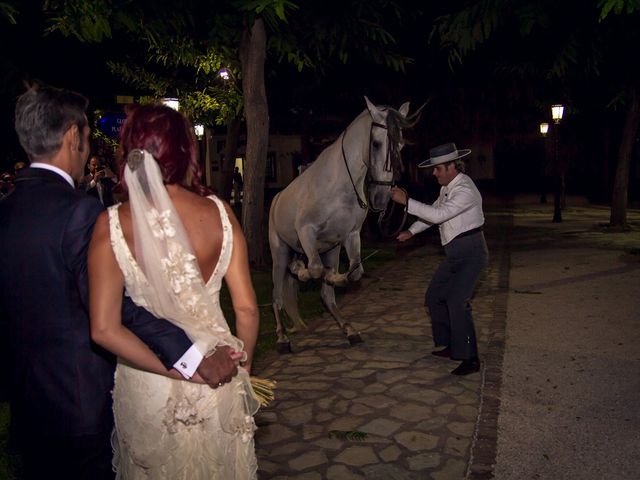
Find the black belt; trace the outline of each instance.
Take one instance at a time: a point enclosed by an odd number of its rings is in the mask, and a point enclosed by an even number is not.
[[[457,235],[454,239],[458,239],[464,237],[483,231],[483,227],[481,226],[461,233]]]

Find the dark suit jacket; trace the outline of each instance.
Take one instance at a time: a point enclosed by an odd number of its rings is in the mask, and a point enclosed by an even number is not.
[[[115,203],[113,195],[113,190],[115,183],[110,179],[101,179],[100,181],[102,188],[102,202],[105,207],[113,206]],[[87,189],[87,193],[95,198],[100,199],[100,195],[97,187]]]
[[[30,167],[19,174],[14,192],[0,201],[0,309],[8,326],[11,348],[10,364],[12,383],[10,393],[14,431],[26,435],[65,436],[91,435],[107,431],[112,427],[111,394],[115,361],[113,356],[91,342],[88,317],[86,255],[96,217],[104,209],[97,200],[73,188],[58,173]],[[128,300],[123,304],[123,322],[155,350],[168,368],[192,345],[183,332],[164,320],[158,320]]]

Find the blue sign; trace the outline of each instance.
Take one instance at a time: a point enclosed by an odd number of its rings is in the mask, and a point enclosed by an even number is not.
[[[120,131],[124,122],[126,119],[126,115],[123,111],[119,113],[104,113],[101,118],[97,122],[97,128],[103,133],[109,137],[115,139],[119,139]]]

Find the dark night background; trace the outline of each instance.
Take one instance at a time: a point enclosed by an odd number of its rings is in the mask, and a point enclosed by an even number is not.
[[[514,42],[512,48],[505,48],[511,41],[508,31],[489,42],[482,55],[470,56],[461,67],[451,72],[443,49],[428,43],[432,19],[442,12],[438,7],[430,6],[431,11],[407,21],[397,39],[405,54],[415,59],[403,74],[353,60],[345,66],[335,61],[323,77],[314,71],[299,72],[291,66],[268,61],[267,89],[272,133],[301,133],[316,138],[338,134],[364,106],[364,94],[375,103],[398,107],[405,101],[411,101],[411,111],[429,100],[419,124],[406,134],[409,145],[402,151],[406,164],[415,164],[427,157],[429,148],[452,140],[461,148],[472,148],[480,163],[490,157],[494,160],[493,178],[479,181],[497,192],[539,192],[548,168],[551,147],[549,138],[543,139],[538,131],[540,121],[550,121],[549,105],[564,101],[561,86],[546,82],[542,85],[499,70],[499,66],[530,52],[524,49],[546,48]],[[106,63],[116,53],[126,51],[127,45],[115,39],[99,44],[83,44],[72,38],[64,38],[59,33],[43,36],[46,23],[35,1],[22,3],[23,12],[17,25],[3,24],[0,33],[0,63],[3,73],[0,85],[0,130],[3,140],[0,145],[0,171],[10,171],[15,162],[25,158],[13,131],[13,110],[16,98],[23,90],[23,79],[38,79],[46,83],[79,91],[89,97],[92,109],[122,109],[114,103],[117,94],[134,95],[139,94],[109,73]],[[573,98],[580,101],[580,108],[567,105],[561,128],[560,157],[568,163],[567,193],[587,196],[591,200],[605,203],[609,200],[623,114],[604,110],[599,84],[577,81],[573,88]],[[629,187],[631,202],[638,202],[638,164],[636,151],[632,164]],[[568,6],[566,19],[572,16]]]
[[[417,169],[417,164],[429,157],[429,149],[445,142],[455,142],[459,149],[470,148],[468,172],[483,193],[506,199],[515,194],[528,194],[536,200],[544,192],[551,211],[560,163],[565,170],[566,195],[581,197],[600,205],[616,204],[612,191],[625,122],[625,104],[611,101],[626,88],[640,95],[640,64],[636,59],[640,36],[640,7],[628,15],[610,16],[607,28],[598,23],[596,12],[602,0],[542,0],[486,1],[492,5],[513,5],[526,9],[529,3],[549,13],[548,33],[523,39],[520,25],[507,23],[452,70],[449,65],[447,52],[439,42],[430,40],[436,18],[474,1],[460,0],[429,1],[397,0],[410,14],[392,31],[401,54],[413,59],[404,72],[395,72],[351,55],[347,64],[329,58],[324,71],[298,70],[267,55],[266,82],[271,134],[299,134],[308,147],[300,163],[310,161],[365,108],[364,95],[376,104],[385,104],[397,108],[406,101],[411,102],[410,114],[427,102],[417,126],[406,132],[402,157],[408,172],[402,184],[413,198],[432,201],[440,188],[428,169]],[[50,24],[42,11],[42,0],[15,1],[20,11],[15,26],[0,14],[0,174],[13,171],[14,163],[27,160],[14,131],[14,110],[17,97],[25,91],[26,82],[37,80],[53,86],[74,90],[90,98],[89,111],[100,110],[122,113],[123,107],[116,103],[116,95],[140,96],[151,92],[133,89],[109,71],[107,61],[123,58],[132,46],[123,38],[116,37],[97,44],[87,44],[57,33],[43,34]],[[640,209],[640,151],[636,130],[632,134],[627,206]],[[565,52],[571,66],[563,76],[550,76],[550,60],[574,33],[582,50]],[[316,2],[326,8],[340,9],[347,0],[291,0],[306,5]],[[552,124],[550,105],[558,103],[566,105],[561,125]],[[0,363],[7,365],[8,335],[0,331]],[[7,372],[0,369],[0,401],[6,400]],[[188,5],[178,0],[149,0],[139,4]],[[550,123],[550,133],[544,138],[539,131],[540,122]],[[364,230],[373,231],[377,219],[370,215]],[[594,58],[602,64],[598,75],[591,75]],[[225,127],[216,127],[215,134],[225,135]],[[6,329],[4,319],[0,318],[0,330]],[[265,191],[267,201],[276,192]],[[634,40],[625,42],[625,33]]]

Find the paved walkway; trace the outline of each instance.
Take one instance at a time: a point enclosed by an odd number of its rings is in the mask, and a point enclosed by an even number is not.
[[[632,453],[640,438],[640,415],[636,404],[640,373],[640,330],[637,320],[639,266],[638,255],[624,255],[623,250],[640,249],[639,234],[601,234],[590,227],[608,221],[608,210],[588,207],[566,209],[563,224],[551,224],[551,207],[531,202],[508,209],[495,204],[486,207],[490,265],[480,282],[472,303],[483,367],[480,373],[460,378],[448,373],[458,364],[431,356],[432,342],[430,327],[422,306],[423,295],[431,273],[443,256],[435,234],[423,239],[424,244],[399,249],[397,258],[367,279],[360,290],[341,297],[341,311],[361,333],[365,343],[351,348],[328,314],[312,322],[310,331],[293,336],[294,355],[269,355],[255,366],[255,374],[277,380],[276,401],[257,415],[258,430],[256,437],[260,479],[473,479],[630,478],[624,472],[640,471],[640,457]],[[615,309],[616,330],[583,328],[585,315],[597,326],[605,312]],[[619,295],[604,293],[613,280]],[[632,218],[640,228],[640,212],[634,211]],[[580,327],[580,335],[569,334],[566,329]]]
[[[608,222],[609,209],[576,205],[563,212],[563,224],[550,224],[540,205],[527,207],[514,209],[506,335],[498,427],[498,445],[494,475],[500,480],[544,479],[581,480],[628,480],[640,478],[640,411],[638,404],[640,387],[640,210],[628,211],[628,220],[636,229],[628,233],[612,233],[592,228],[595,224]]]

